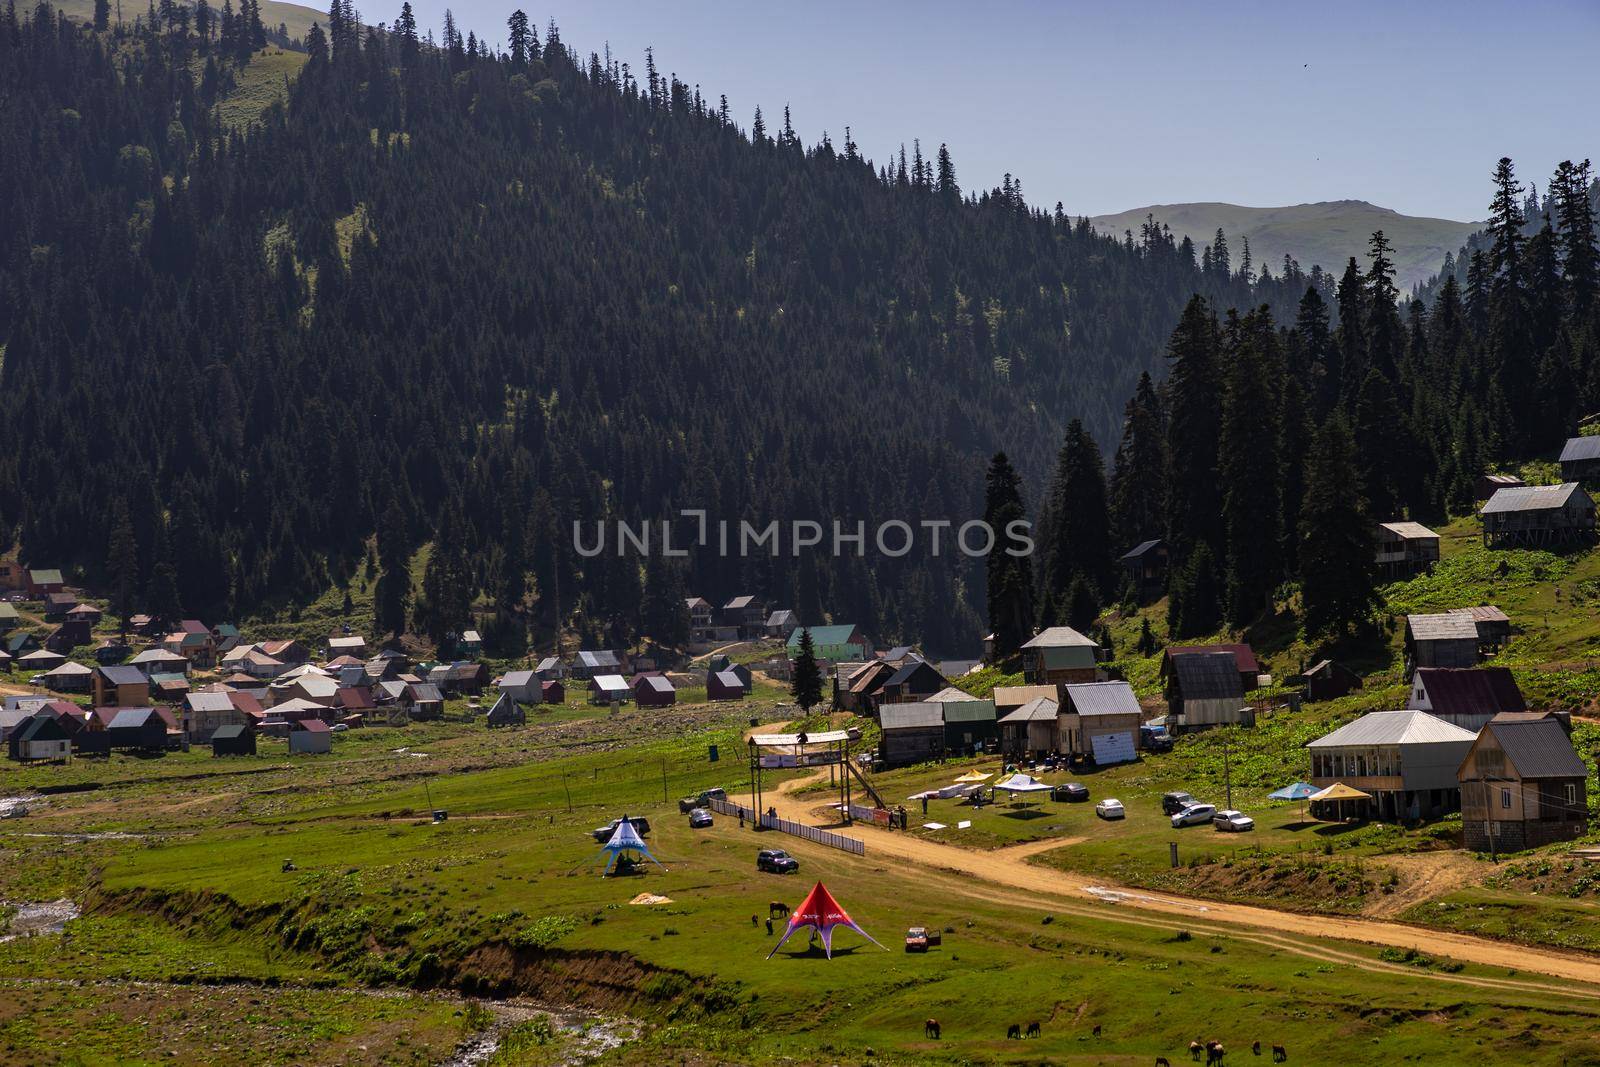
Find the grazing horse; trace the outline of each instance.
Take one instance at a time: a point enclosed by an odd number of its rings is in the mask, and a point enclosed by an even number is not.
[[[769,904],[769,917],[786,917],[790,915],[791,908],[785,903],[778,901],[771,901]]]
[[[1214,1067],[1214,1065],[1221,1065],[1224,1060],[1225,1051],[1223,1045],[1217,1041],[1213,1041],[1208,1044],[1207,1049],[1207,1057],[1206,1061],[1207,1067]]]
[[[1092,1030],[1092,1035],[1097,1038],[1101,1036],[1102,1032],[1102,1027],[1100,1024],[1096,1024]]]
[[[1007,1039],[1021,1039],[1022,1031],[1020,1024],[1013,1023],[1009,1025],[1006,1035]]]
[[[1206,1046],[1198,1039],[1195,1039],[1188,1045],[1190,1054],[1192,1060],[1198,1062]]]
[[[941,1025],[936,1019],[930,1018],[925,1021],[925,1036],[935,1040],[939,1040],[941,1035]]]
[[[1253,1055],[1258,1056],[1261,1054],[1261,1044],[1259,1040],[1255,1040],[1252,1044],[1251,1049]]]
[[[1040,1036],[1041,1032],[1041,1024],[1037,1021],[1032,1021],[1027,1025],[1026,1036],[1029,1038],[1036,1038]]]
[[[1171,1067],[1170,1061],[1165,1056],[1158,1056],[1155,1061],[1155,1067]]]
[[[1273,1063],[1283,1063],[1287,1061],[1287,1054],[1284,1045],[1273,1044],[1272,1049]]]

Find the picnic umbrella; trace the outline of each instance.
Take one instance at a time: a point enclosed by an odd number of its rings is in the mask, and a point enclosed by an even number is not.
[[[792,912],[785,932],[768,956],[769,961],[797,929],[808,927],[821,934],[827,958],[831,960],[831,935],[835,927],[844,926],[853,930],[880,948],[884,947],[858,926],[832,896],[820,880],[813,887],[799,907]]]
[[[1373,800],[1372,795],[1340,782],[1337,782],[1311,795],[1308,799],[1314,802],[1320,801]]]
[[[1282,800],[1297,800],[1301,802],[1301,822],[1305,821],[1305,801],[1318,791],[1316,787],[1303,781],[1298,781],[1269,794],[1269,799]]]

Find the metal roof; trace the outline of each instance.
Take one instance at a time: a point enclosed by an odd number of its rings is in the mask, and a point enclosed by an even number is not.
[[[1420,641],[1477,639],[1478,635],[1476,623],[1471,615],[1452,611],[1443,613],[1406,615],[1407,629],[1413,639]]]
[[[1419,523],[1408,521],[1379,523],[1380,528],[1387,530],[1403,539],[1438,539],[1440,534]]]
[[[1502,667],[1476,668],[1417,668],[1416,681],[1424,690],[1433,713],[1437,715],[1493,715],[1502,712],[1518,712],[1526,710],[1526,702],[1509,669]]]
[[[1497,741],[1512,766],[1523,779],[1586,777],[1587,769],[1558,720],[1552,717],[1533,721],[1491,721],[1485,728]]]
[[[912,702],[881,705],[879,709],[879,720],[883,730],[936,727],[942,727],[944,720],[943,709],[941,705],[929,702]]]
[[[1069,708],[1081,716],[1141,715],[1141,708],[1131,686],[1125,681],[1108,681],[1104,682],[1068,684],[1064,686],[1066,701]]]
[[[1132,548],[1121,557],[1122,560],[1127,560],[1136,559],[1140,557],[1162,543],[1161,539],[1151,539],[1140,543]]]
[[[835,645],[847,643],[856,632],[856,627],[852,624],[839,624],[809,627],[800,627],[791,633],[788,644],[798,649],[802,634],[810,632],[814,645]]]
[[[899,685],[908,682],[920,671],[925,669],[931,672],[942,681],[944,680],[932,666],[920,659],[906,664],[898,669],[884,682],[885,686]]]
[[[1054,721],[1059,715],[1059,705],[1056,700],[1046,697],[1038,697],[1017,708],[998,720],[999,723],[1017,723],[1033,721]]]
[[[197,712],[231,712],[234,706],[228,694],[224,692],[193,692],[185,695],[185,702],[190,709]]]
[[[1481,508],[1480,513],[1485,515],[1518,512],[1558,509],[1566,506],[1574,492],[1581,492],[1577,482],[1569,482],[1556,485],[1528,486],[1498,489]]]
[[[1098,647],[1096,642],[1068,626],[1048,627],[1023,644],[1022,648],[1067,647]]]
[[[628,683],[622,676],[614,674],[600,674],[593,677],[592,682],[595,687],[602,690],[608,690],[629,689]]]
[[[1023,705],[1036,698],[1042,697],[1054,699],[1058,696],[1059,691],[1056,685],[1023,685],[1021,686],[996,686],[993,691],[993,697],[997,705],[1016,707]]]
[[[1215,650],[1172,653],[1169,648],[1169,657],[1178,688],[1184,700],[1196,700],[1234,698],[1242,700],[1244,691],[1236,654],[1230,651]]]
[[[1165,650],[1168,658],[1183,654],[1206,653],[1225,651],[1231,653],[1235,658],[1237,670],[1240,674],[1254,674],[1259,672],[1260,668],[1258,659],[1251,646],[1246,643],[1222,643],[1218,644],[1194,646],[1170,646]]]
[[[1372,712],[1328,734],[1309,743],[1308,747],[1317,748],[1468,742],[1475,740],[1476,734],[1423,711],[1405,710]]]
[[[1493,605],[1478,605],[1451,609],[1452,613],[1467,615],[1473,618],[1477,622],[1502,622],[1509,623],[1509,617],[1503,610]]]
[[[1600,459],[1600,436],[1591,435],[1570,438],[1566,441],[1559,458],[1559,462],[1584,461]]]
[[[667,678],[657,675],[646,675],[636,680],[636,684],[643,683],[645,687],[659,693],[674,693],[675,689]]]
[[[534,672],[529,670],[509,671],[501,678],[500,683],[501,687],[518,686],[525,686],[531,684],[534,679]]]
[[[127,708],[118,711],[109,724],[109,728],[114,729],[143,727],[153,717],[157,717],[156,711],[152,708]]]
[[[592,668],[597,667],[616,667],[620,665],[619,659],[615,653],[609,650],[600,650],[596,651],[579,651],[576,658],[578,663],[583,666]]]
[[[996,709],[993,701],[970,698],[964,702],[947,702],[939,704],[943,711],[945,723],[960,722],[996,722]]]

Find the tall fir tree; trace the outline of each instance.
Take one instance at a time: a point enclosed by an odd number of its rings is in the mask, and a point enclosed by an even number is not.
[[[791,682],[791,695],[795,701],[807,714],[822,701],[822,675],[817,661],[814,641],[809,627],[802,629],[793,666]]]
[[[994,637],[995,655],[1000,658],[1010,657],[1031,635],[1031,623],[1034,618],[1032,565],[1028,556],[1010,554],[1008,532],[1013,523],[1026,523],[1026,512],[1021,490],[1020,478],[1004,452],[998,452],[992,459],[986,479],[984,518],[996,540],[986,560],[987,593],[986,597],[988,622]]]
[[[1215,560],[1222,542],[1221,514],[1216,502],[1221,399],[1219,367],[1221,344],[1217,321],[1203,298],[1196,296],[1190,299],[1167,346],[1170,369],[1167,385],[1169,404],[1167,430],[1168,490],[1166,538],[1174,565],[1181,567],[1199,544],[1206,544]]]
[[[1281,552],[1279,422],[1283,374],[1281,352],[1269,312],[1262,308],[1228,324],[1229,349],[1224,358],[1224,393],[1218,468],[1222,475],[1222,511],[1225,528],[1226,621],[1242,627],[1270,605],[1272,593],[1283,577]]]
[[[1083,579],[1098,597],[1109,594],[1111,582],[1111,551],[1105,476],[1102,456],[1097,444],[1079,419],[1072,419],[1068,425],[1049,492],[1050,528],[1041,530],[1046,552],[1044,577],[1046,590],[1060,603],[1067,601],[1074,580]]]
[[[1371,523],[1361,501],[1354,440],[1341,415],[1334,413],[1318,432],[1308,458],[1305,495],[1300,518],[1300,559],[1303,625],[1309,637],[1338,639],[1366,624],[1379,602],[1375,584]]]
[[[1143,373],[1125,407],[1122,437],[1115,454],[1110,491],[1112,527],[1116,548],[1124,551],[1144,541],[1162,537],[1165,532],[1164,512],[1168,493],[1166,422],[1162,402],[1150,375]]]

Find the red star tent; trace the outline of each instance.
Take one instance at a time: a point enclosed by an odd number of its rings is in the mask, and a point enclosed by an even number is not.
[[[809,927],[821,934],[827,957],[831,960],[831,937],[834,927],[847,926],[879,947],[884,947],[858,926],[835,900],[823,884],[818,881],[801,904],[791,913],[786,931],[767,958],[771,958],[795,932],[802,928]]]
[[[624,851],[633,851],[648,859],[663,870],[668,870],[651,853],[648,847],[630,820],[624,816],[602,848],[602,853],[608,854],[604,874],[610,874]]]

